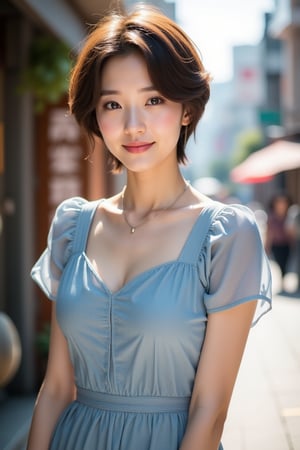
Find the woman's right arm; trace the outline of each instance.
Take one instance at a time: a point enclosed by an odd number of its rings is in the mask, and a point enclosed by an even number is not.
[[[27,450],[48,450],[52,434],[57,421],[60,415],[65,408],[75,397],[75,389],[74,376],[66,340],[56,320],[55,307],[55,302],[53,302],[52,311],[50,344],[47,368],[44,380],[37,398],[28,439]]]

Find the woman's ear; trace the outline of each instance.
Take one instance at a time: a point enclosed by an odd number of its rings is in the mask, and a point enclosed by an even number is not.
[[[186,126],[190,124],[191,120],[191,115],[189,111],[188,110],[184,110],[181,123],[182,126]]]

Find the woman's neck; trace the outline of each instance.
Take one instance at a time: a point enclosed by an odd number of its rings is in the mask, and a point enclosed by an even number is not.
[[[179,170],[171,175],[164,177],[157,176],[155,177],[148,177],[142,174],[136,174],[128,173],[126,186],[123,191],[124,208],[127,210],[138,211],[143,214],[152,211],[171,208],[172,204],[176,201],[180,194],[184,192],[187,183],[183,177]]]

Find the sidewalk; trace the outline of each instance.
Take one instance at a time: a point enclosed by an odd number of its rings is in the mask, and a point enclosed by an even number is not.
[[[30,424],[32,412],[35,400],[35,395],[30,396],[8,397],[7,399],[1,400],[0,405],[0,450],[24,450],[28,431]]]
[[[300,297],[293,295],[274,295],[272,312],[267,314],[251,331],[231,403],[225,427],[223,442],[225,450],[300,450]],[[295,281],[291,279],[291,283]]]
[[[261,320],[251,331],[230,407],[222,442],[225,450],[300,450],[300,296],[288,295],[274,295],[273,310],[265,316]],[[0,402],[0,450],[24,450],[32,410],[34,402],[34,395],[29,397],[11,398],[5,402]],[[291,277],[287,282],[287,288],[291,288],[295,281]],[[274,278],[276,281],[276,269]]]

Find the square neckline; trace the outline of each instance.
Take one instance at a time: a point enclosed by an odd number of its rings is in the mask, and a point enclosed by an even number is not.
[[[107,199],[101,199],[93,202],[89,202],[85,205],[90,207],[88,212],[91,214],[86,215],[86,221],[84,222],[85,228],[81,236],[81,248],[80,252],[83,256],[88,268],[97,280],[111,297],[117,296],[121,292],[147,275],[161,269],[166,266],[174,265],[180,263],[191,264],[195,264],[195,256],[199,254],[202,248],[204,240],[209,230],[209,226],[205,231],[199,240],[199,247],[193,246],[191,244],[193,235],[195,234],[198,227],[203,218],[210,216],[206,213],[213,207],[219,211],[219,208],[216,208],[219,202],[212,200],[206,203],[200,211],[187,235],[183,245],[177,257],[154,265],[138,273],[132,277],[116,290],[110,289],[108,285],[99,272],[93,266],[92,262],[86,252],[89,234],[95,214],[100,204]],[[183,259],[186,253],[188,248],[193,250],[194,258],[188,257],[190,261]],[[85,211],[83,206],[81,214]]]

